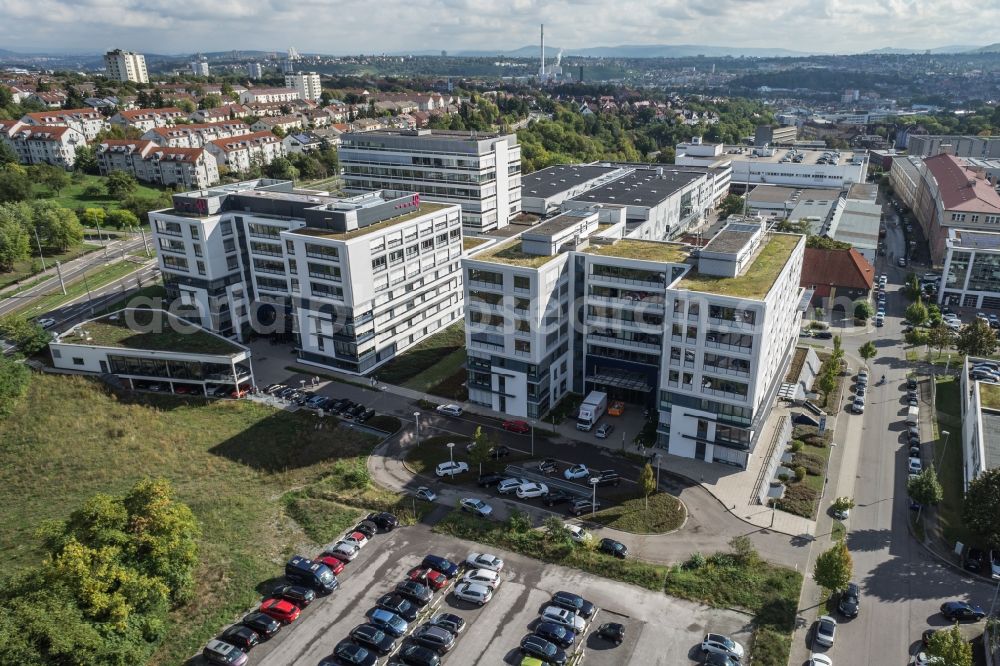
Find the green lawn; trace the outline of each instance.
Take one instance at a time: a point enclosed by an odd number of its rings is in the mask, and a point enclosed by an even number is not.
[[[946,430],[950,432],[947,450],[944,450],[944,437],[940,437],[934,444],[934,460],[943,489],[944,497],[937,510],[938,519],[945,539],[951,544],[960,541],[964,543],[972,543],[970,535],[963,522],[961,514],[964,495],[962,448],[962,432],[960,402],[960,384],[954,377],[949,376],[940,378],[936,388],[937,430]]]
[[[792,437],[803,442],[802,450],[793,454],[793,462],[787,466],[793,469],[799,466],[806,468],[806,474],[802,481],[798,482],[793,479],[786,482],[785,496],[775,503],[775,508],[810,519],[816,519],[819,504],[825,485],[826,471],[831,453],[830,440],[832,434],[828,431],[821,436],[815,426],[796,426]]]
[[[35,197],[39,199],[51,199],[61,206],[73,209],[94,208],[116,209],[120,208],[120,202],[116,199],[107,195],[105,188],[106,177],[97,175],[84,174],[81,178],[75,175],[71,183],[57,194],[52,193],[49,189],[39,184],[35,184]],[[135,196],[139,197],[150,198],[158,196],[162,190],[147,186],[140,183],[135,191]],[[103,190],[101,196],[89,197],[84,194],[87,187],[96,184]]]
[[[657,493],[650,496],[647,509],[646,500],[640,496],[586,517],[588,521],[595,522],[608,527],[639,534],[654,534],[667,532],[678,529],[684,522],[686,515],[685,505],[672,495],[665,493]]]
[[[260,599],[256,586],[281,574],[284,560],[293,552],[312,553],[318,548],[317,539],[333,534],[367,507],[395,506],[403,498],[375,488],[360,467],[377,440],[352,430],[314,429],[314,419],[245,401],[219,401],[111,394],[102,384],[81,377],[33,375],[29,393],[0,427],[0,549],[9,575],[34,562],[39,553],[36,529],[45,519],[64,518],[86,499],[99,492],[119,493],[144,476],[162,476],[172,481],[179,499],[190,505],[202,528],[194,601],[173,613],[152,664],[181,664],[224,625]],[[312,508],[328,508],[332,512],[302,526],[292,519],[309,515]]]
[[[470,471],[462,481],[474,480],[479,474],[479,466],[471,462],[465,447],[472,441],[469,437],[453,436],[436,436],[423,439],[418,445],[410,447],[406,460],[406,466],[416,473],[422,474],[433,475],[436,466],[451,459],[447,445],[451,442],[455,443],[452,453],[453,458],[456,462],[463,461],[469,463]],[[483,473],[492,472],[502,472],[508,464],[516,464],[520,461],[531,458],[526,454],[515,454],[503,457],[500,461],[491,460],[483,463],[482,468]],[[446,483],[450,481],[449,476],[440,480]]]
[[[419,390],[425,391],[451,375],[465,360],[465,341],[464,322],[460,321],[423,340],[400,355],[374,371],[379,382],[405,386]]]
[[[31,244],[32,257],[26,260],[15,262],[13,270],[9,272],[0,272],[0,288],[6,287],[38,273],[42,270],[42,264],[37,254],[37,245]],[[64,252],[54,253],[43,247],[46,268],[50,267],[57,261],[64,263],[83,255],[101,249],[100,246],[88,243],[84,243]],[[38,283],[39,280],[32,280],[20,286],[19,289],[26,289]]]
[[[91,270],[86,273],[86,280],[82,277],[66,284],[66,294],[62,293],[57,279],[51,283],[49,293],[24,305],[16,310],[12,314],[31,316],[37,316],[54,309],[72,300],[79,298],[88,294],[88,287],[92,291],[116,281],[141,268],[141,265],[128,261],[118,261],[112,264]]]

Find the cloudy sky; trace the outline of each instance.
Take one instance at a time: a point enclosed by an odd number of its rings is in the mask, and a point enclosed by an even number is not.
[[[538,23],[547,24],[547,43],[564,48],[634,44],[694,44],[772,47],[840,53],[860,52],[885,46],[921,49],[963,43],[979,45],[994,41],[983,27],[1000,25],[1000,2],[993,0],[594,0],[0,0],[0,49],[29,50],[53,48],[100,52],[115,47],[158,53],[180,53],[237,49],[283,50],[292,45],[301,52],[368,53],[419,50],[505,49],[537,43]]]

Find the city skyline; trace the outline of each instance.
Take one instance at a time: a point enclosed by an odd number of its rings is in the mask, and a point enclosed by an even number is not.
[[[1000,20],[1000,8],[952,0],[933,2],[926,0],[791,0],[779,3],[773,0],[723,0],[706,7],[675,1],[655,3],[640,1],[615,3],[521,0],[494,4],[481,0],[429,0],[416,12],[411,4],[383,3],[382,22],[374,26],[364,3],[353,0],[335,5],[325,0],[311,0],[288,7],[267,3],[245,4],[231,0],[205,5],[187,0],[169,3],[152,0],[130,0],[116,5],[97,0],[44,0],[41,5],[23,0],[0,0],[0,42],[6,50],[41,52],[47,50],[95,53],[116,47],[169,55],[202,51],[239,49],[282,50],[293,44],[302,52],[330,54],[514,50],[537,42],[538,24],[545,22],[553,54],[560,48],[569,50],[601,46],[698,44],[744,48],[780,48],[811,53],[860,53],[881,48],[932,49],[971,41],[987,43],[989,39],[969,40],[962,35],[982,33],[974,28]],[[316,19],[335,9],[336,25]],[[220,23],[231,28],[219,33]]]

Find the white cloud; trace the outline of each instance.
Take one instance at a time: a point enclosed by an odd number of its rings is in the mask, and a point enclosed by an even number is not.
[[[697,4],[686,0],[387,0],[302,0],[295,2],[267,0],[0,0],[0,46],[16,49],[73,48],[99,51],[115,46],[164,53],[244,49],[272,49],[293,46],[304,52],[363,53],[410,50],[512,49],[537,42],[539,23],[546,23],[547,43],[564,48],[629,44],[696,44],[775,47],[836,52],[859,52],[882,46],[925,48],[965,41],[990,42],[982,28],[1000,22],[1000,9],[995,2],[975,3],[965,0],[714,0]]]

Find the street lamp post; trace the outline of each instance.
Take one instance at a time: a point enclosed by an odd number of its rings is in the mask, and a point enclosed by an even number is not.
[[[534,450],[535,438],[534,434],[535,424],[534,420],[530,421],[531,433],[531,456],[534,457],[535,452]]]
[[[419,422],[420,412],[416,410],[413,414],[415,420],[416,430],[416,440],[419,445],[420,428],[420,424]]]
[[[456,443],[452,442],[447,442],[447,446],[449,450],[449,455],[450,461],[452,465],[454,464],[453,455],[453,449]]]
[[[596,489],[599,482],[599,477],[591,477],[589,480],[592,486],[592,509],[591,513],[592,519],[596,509]]]
[[[947,449],[948,444],[950,439],[950,431],[942,430],[941,432],[945,437],[945,443],[942,449],[942,454],[938,464],[939,469],[943,464]]]
[[[656,487],[659,491],[659,484],[660,466],[661,454],[659,453],[654,454],[656,465]]]

